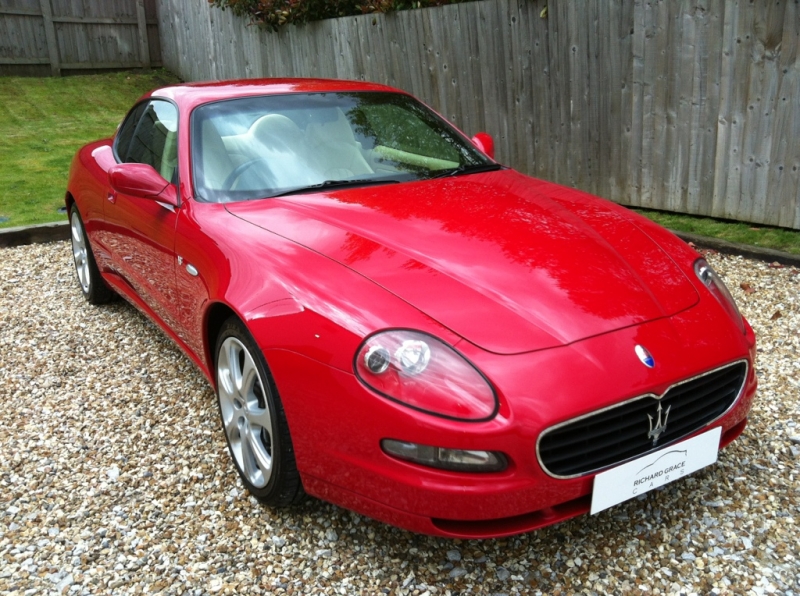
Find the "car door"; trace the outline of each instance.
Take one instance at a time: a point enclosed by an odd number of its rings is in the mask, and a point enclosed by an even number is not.
[[[116,192],[111,189],[104,210],[106,245],[110,253],[113,268],[135,291],[144,302],[170,327],[174,326],[175,256],[174,248],[177,211],[173,206],[153,200]],[[123,163],[138,163],[150,165],[167,181],[177,185],[177,141],[178,111],[174,104],[165,100],[151,99],[137,106],[123,123],[115,141],[114,150],[117,161]]]

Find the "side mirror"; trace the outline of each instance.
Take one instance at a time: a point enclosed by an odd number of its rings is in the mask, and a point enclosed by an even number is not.
[[[488,133],[480,132],[473,136],[471,140],[476,147],[492,159],[494,159],[494,142],[492,137]]]
[[[140,198],[149,199],[175,206],[178,206],[177,195],[173,186],[166,180],[150,165],[137,163],[123,163],[111,167],[108,171],[109,184],[116,192]]]

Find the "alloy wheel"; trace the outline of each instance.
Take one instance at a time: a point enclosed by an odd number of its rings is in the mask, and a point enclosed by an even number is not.
[[[227,337],[219,348],[217,371],[218,379],[218,395],[224,430],[227,436],[231,452],[237,464],[249,483],[258,488],[264,488],[269,481],[273,471],[272,446],[273,427],[266,390],[253,358],[244,344],[235,337]]]
[[[90,268],[87,245],[81,221],[77,211],[73,211],[70,219],[71,227],[71,232],[72,250],[78,278],[84,293],[88,294],[90,290]]]

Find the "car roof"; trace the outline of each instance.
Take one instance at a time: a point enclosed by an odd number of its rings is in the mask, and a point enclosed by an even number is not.
[[[161,97],[173,100],[182,108],[189,110],[204,103],[241,97],[295,93],[311,93],[349,91],[375,91],[404,93],[400,90],[384,85],[360,81],[329,79],[299,78],[273,78],[269,79],[249,79],[182,84],[160,88],[149,93],[145,97]]]

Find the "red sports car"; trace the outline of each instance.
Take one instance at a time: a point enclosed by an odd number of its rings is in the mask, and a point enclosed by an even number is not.
[[[222,425],[236,469],[250,493],[272,506],[289,505],[310,494],[389,523],[423,533],[455,537],[490,537],[524,532],[618,503],[716,461],[718,451],[742,433],[755,391],[755,337],[722,282],[701,256],[672,234],[628,210],[582,192],[525,176],[494,161],[491,137],[482,133],[470,140],[440,116],[404,92],[381,85],[331,80],[255,80],[167,87],[146,95],[128,113],[114,137],[87,145],[74,157],[66,197],[80,289],[93,305],[120,294],[157,323],[190,357],[217,391]]]

